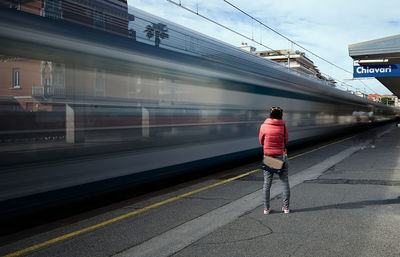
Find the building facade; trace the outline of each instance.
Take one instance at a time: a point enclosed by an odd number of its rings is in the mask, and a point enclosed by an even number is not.
[[[108,76],[104,70],[95,69],[83,71],[82,72],[63,64],[45,60],[34,60],[11,56],[2,55],[0,51],[0,94],[2,102],[0,108],[5,109],[19,109],[32,112],[41,111],[52,111],[57,101],[51,101],[48,99],[59,99],[65,98],[68,93],[68,86],[79,77],[85,82],[85,94],[95,96],[104,97],[106,89],[106,81],[116,79],[112,76]],[[128,29],[129,21],[133,20],[133,16],[128,14],[127,0],[29,0],[19,1],[11,0],[1,2],[1,6],[14,9],[36,15],[53,20],[61,20],[91,28],[127,37],[131,37],[133,33]],[[126,94],[126,92],[120,94]]]
[[[126,0],[5,0],[7,1],[2,1],[1,6],[7,7],[53,19],[58,19],[105,31],[116,34],[124,35],[128,35],[128,25],[129,21],[134,19],[134,16],[128,14],[128,6]]]
[[[252,46],[247,44],[247,43],[242,42],[241,45],[240,47],[239,45],[239,48],[245,51],[250,53],[254,53],[256,52],[256,48]]]
[[[331,78],[322,75],[318,68],[314,65],[313,61],[306,56],[304,52],[288,50],[287,48],[282,50],[270,51],[254,51],[254,54],[267,59],[274,61],[283,65],[289,68],[297,70],[304,73],[318,78],[327,81],[331,85],[335,87],[336,81]]]
[[[368,97],[368,99],[372,101],[381,103],[389,105],[394,105],[392,106],[398,107],[400,106],[399,103],[398,97],[394,95],[387,95],[373,94],[369,94]]]

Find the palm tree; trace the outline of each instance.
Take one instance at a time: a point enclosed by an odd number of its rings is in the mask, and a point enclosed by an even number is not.
[[[155,46],[158,47],[159,47],[161,40],[162,39],[169,38],[167,25],[160,23],[157,24],[153,23],[151,24],[153,25],[147,25],[145,30],[144,31],[149,39],[155,36]]]

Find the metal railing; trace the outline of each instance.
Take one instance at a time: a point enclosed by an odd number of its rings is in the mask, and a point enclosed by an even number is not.
[[[66,90],[65,88],[53,87],[49,86],[33,85],[32,88],[32,96],[35,97],[41,97],[46,98],[51,97],[62,98],[66,96]]]

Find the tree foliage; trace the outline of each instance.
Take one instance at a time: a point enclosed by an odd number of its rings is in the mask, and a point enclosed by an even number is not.
[[[145,30],[143,31],[145,32],[147,37],[150,39],[153,37],[155,37],[155,46],[158,47],[161,41],[161,39],[169,38],[167,25],[160,23],[152,23],[152,25],[147,25]]]
[[[394,105],[394,100],[392,98],[388,97],[384,97],[380,99],[380,101],[382,104],[389,105]]]

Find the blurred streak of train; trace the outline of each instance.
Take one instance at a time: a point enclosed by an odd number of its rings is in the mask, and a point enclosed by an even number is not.
[[[305,142],[345,131],[367,123],[387,121],[395,117],[395,109],[341,91],[325,81],[294,71],[211,38],[133,8],[127,8],[126,1],[50,1],[54,4],[49,9],[49,1],[23,1],[19,11],[8,7],[15,6],[4,4],[0,9],[0,164],[3,168],[2,178],[1,201],[92,183],[102,183],[104,191],[125,184],[129,185],[153,178],[159,178],[187,170],[195,165],[214,163],[259,153],[261,149],[257,140],[259,126],[266,117],[270,106],[280,106],[284,111],[284,118],[290,132],[290,144]],[[82,22],[71,22],[71,8],[92,18]],[[14,166],[24,165],[18,172],[11,172]],[[111,23],[118,25],[118,33],[114,33]],[[32,11],[23,11],[29,3]],[[45,161],[45,166],[35,165]]]

